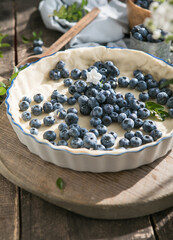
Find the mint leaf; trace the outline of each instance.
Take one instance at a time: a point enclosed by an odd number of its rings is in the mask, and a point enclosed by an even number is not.
[[[0,96],[2,96],[6,94],[6,88],[2,87],[0,87]]]
[[[164,119],[170,116],[169,115],[168,112],[166,112],[163,106],[159,104],[152,102],[146,102],[145,107],[150,111],[151,115],[151,116],[155,117],[160,120],[162,121],[166,120]]]
[[[28,38],[23,35],[21,36],[23,43],[27,44],[34,41],[34,40],[38,39],[42,40],[42,32],[41,30],[38,34],[34,31],[33,33],[32,31],[32,36],[29,38]]]
[[[166,81],[161,84],[160,87],[161,88],[169,86],[171,84],[173,84],[173,79],[170,79]]]
[[[2,82],[0,82],[0,87],[6,88],[6,84]]]
[[[56,184],[59,189],[62,190],[64,189],[64,182],[62,178],[58,178],[56,181]]]

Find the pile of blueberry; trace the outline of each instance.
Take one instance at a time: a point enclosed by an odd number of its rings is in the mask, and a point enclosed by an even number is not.
[[[153,1],[154,0],[136,0],[135,3],[137,5],[140,7],[144,8],[145,9],[149,9],[150,5]]]
[[[37,39],[33,41],[33,48],[34,54],[39,54],[43,53],[42,45],[43,47],[43,41],[41,39]]]
[[[154,39],[152,36],[152,32],[147,29],[144,25],[137,25],[133,27],[131,31],[132,36],[138,40],[146,42],[156,43],[165,41],[164,40],[164,38],[165,32],[161,30],[161,35],[164,36],[158,39]]]
[[[83,147],[88,149],[101,150],[113,150],[117,136],[115,132],[108,132],[108,127],[114,122],[118,123],[125,132],[124,137],[119,142],[119,146],[124,148],[133,147],[137,147],[141,145],[155,141],[163,135],[157,127],[154,121],[147,119],[150,115],[150,111],[145,106],[145,100],[154,99],[160,104],[165,105],[169,108],[169,115],[173,119],[173,93],[170,88],[158,88],[166,79],[161,79],[158,83],[150,73],[145,75],[139,70],[134,71],[134,78],[130,79],[127,76],[119,77],[120,71],[111,61],[102,62],[98,61],[87,69],[81,70],[75,68],[70,72],[66,69],[64,61],[59,61],[54,69],[50,71],[49,75],[51,79],[56,81],[63,77],[64,88],[66,86],[71,96],[69,97],[54,90],[51,95],[49,101],[45,101],[42,107],[38,104],[44,101],[44,96],[39,93],[34,95],[33,99],[36,104],[31,107],[31,111],[28,111],[31,101],[29,97],[25,96],[19,103],[19,108],[22,113],[22,119],[29,122],[31,128],[29,133],[37,135],[38,131],[42,124],[38,118],[31,116],[37,116],[42,114],[43,112],[49,114],[43,120],[43,125],[49,127],[56,123],[60,119],[65,121],[58,125],[60,141],[56,142],[57,134],[53,131],[49,130],[44,132],[43,138],[48,140],[54,145],[60,146],[61,145],[68,146],[69,143],[72,148],[79,148]],[[98,84],[91,83],[87,84],[87,73],[92,71],[94,69],[102,76]],[[83,115],[90,116],[90,121],[91,129],[83,128],[79,126],[78,121],[80,117],[79,112]],[[124,88],[136,89],[139,93],[139,100],[135,98],[133,94],[129,92],[124,95],[115,91],[117,86]],[[71,106],[78,102],[79,110]],[[69,106],[67,112],[64,108],[64,105]],[[100,136],[100,143],[97,141]]]

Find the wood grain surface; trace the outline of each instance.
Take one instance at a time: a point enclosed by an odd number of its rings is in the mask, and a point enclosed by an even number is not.
[[[22,144],[19,141],[9,122],[5,113],[5,106],[3,105],[1,109],[0,126],[4,130],[1,136],[0,157],[0,172],[11,181],[17,185],[43,198],[52,203],[85,216],[104,219],[116,219],[137,217],[147,215],[164,209],[173,205],[173,191],[172,187],[173,181],[173,152],[170,152],[167,156],[156,161],[152,164],[147,165],[131,171],[124,171],[117,173],[107,173],[97,174],[77,172],[68,169],[64,169],[43,161],[37,156],[33,154]],[[56,180],[59,176],[65,181],[65,189],[62,191],[56,187]],[[6,144],[6,148],[3,148],[4,144]]]

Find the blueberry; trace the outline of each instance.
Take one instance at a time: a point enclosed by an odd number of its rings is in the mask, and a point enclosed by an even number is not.
[[[104,117],[103,115],[102,122],[105,126],[107,126],[111,125],[112,121],[112,120],[111,116],[105,115]]]
[[[129,131],[134,128],[134,121],[132,119],[128,118],[124,119],[121,123],[121,126],[124,130]]]
[[[172,118],[173,118],[173,108],[170,108],[168,112],[169,113],[169,117]]]
[[[89,148],[87,149],[94,148],[97,143],[97,139],[94,133],[90,132],[89,132],[85,134],[83,138],[84,147]]]
[[[55,122],[55,118],[51,116],[46,116],[45,118],[44,116],[43,122],[45,126],[52,126]]]
[[[142,108],[138,109],[137,115],[138,113],[138,118],[145,119],[149,117],[150,115],[150,111],[146,108]]]
[[[132,99],[129,104],[130,109],[134,110],[138,110],[140,107],[140,102],[138,100],[134,99]]]
[[[138,40],[143,41],[143,37],[139,32],[135,32],[133,35],[134,38]]]
[[[143,135],[142,131],[138,131],[140,130],[136,131],[134,135],[136,137],[140,137],[138,138],[143,139]]]
[[[65,118],[65,121],[67,125],[69,125],[73,124],[78,123],[78,119],[79,119],[77,115],[74,113],[68,113]]]
[[[143,73],[138,69],[137,69],[133,71],[133,75],[135,76],[139,73]],[[139,26],[135,26],[132,30],[132,32],[134,28],[135,30],[135,27],[137,32],[138,32],[140,28]],[[135,32],[136,31],[134,31],[134,32]]]
[[[57,117],[60,119],[65,119],[65,118],[67,114],[66,110],[62,109],[62,110],[57,111]]]
[[[148,89],[153,88],[159,87],[158,86],[158,82],[152,79],[149,79],[147,82],[147,87]]]
[[[82,95],[80,93],[76,92],[75,91],[74,95],[73,95],[76,100],[78,100],[78,98]]]
[[[112,120],[112,122],[118,122],[118,113],[116,112],[112,112],[110,115],[110,116]]]
[[[41,103],[43,101],[44,97],[41,93],[37,93],[39,94],[35,94],[33,97],[34,101],[37,103]]]
[[[68,87],[68,92],[72,95],[76,92],[75,85],[72,85]]]
[[[80,112],[81,114],[87,116],[85,115],[90,115],[91,111],[91,109],[89,105],[88,104],[80,106]]]
[[[88,104],[91,108],[92,109],[96,107],[97,106],[99,106],[99,104],[95,97],[89,97],[88,102]]]
[[[118,122],[120,123],[124,122],[122,121],[127,118],[127,115],[124,113],[120,113],[118,116]]]
[[[86,96],[89,97],[96,97],[97,93],[98,95],[98,90],[94,88],[88,88],[86,92],[85,93]]]
[[[74,105],[77,101],[75,97],[70,97],[67,99],[67,103],[70,105]]]
[[[112,105],[116,103],[117,99],[117,97],[115,93],[112,93],[107,97],[106,102],[112,104]]]
[[[31,118],[31,113],[27,111],[26,111],[22,113],[22,119],[25,121],[29,121]]]
[[[53,111],[57,110],[57,112],[61,110],[63,110],[63,105],[60,103],[57,102],[53,104]]]
[[[81,75],[81,71],[78,69],[76,68],[72,70],[71,73],[71,77],[75,80],[79,79]]]
[[[108,81],[112,89],[116,89],[118,84],[117,82],[113,80],[110,80]]]
[[[150,133],[150,137],[151,135],[154,140],[155,141],[160,138],[162,137],[162,132],[161,131],[157,129],[153,129]]]
[[[148,101],[150,97],[149,94],[145,92],[141,92],[139,95],[139,100],[143,101],[144,102]]]
[[[141,138],[137,137],[132,137],[130,140],[130,146],[133,147],[137,147],[141,145],[142,145],[142,141]]]
[[[34,50],[34,54],[39,54],[43,53],[43,51],[42,47],[38,46],[36,46],[35,48],[34,46],[33,52]]]
[[[101,135],[102,135],[106,133],[107,131],[107,127],[105,125],[101,124],[97,126],[96,128],[98,131],[100,136]]]
[[[127,116],[130,118],[134,121],[137,119],[137,114],[133,113],[131,113]]]
[[[88,131],[86,128],[80,128],[80,137],[83,138],[84,136]]]
[[[36,116],[38,116],[42,114],[42,107],[39,105],[33,105],[31,108],[31,113]]]
[[[78,110],[76,108],[72,107],[73,108],[69,108],[67,111],[67,113],[73,113],[78,114]]]
[[[58,127],[59,131],[61,131],[67,129],[68,127],[66,123],[62,122],[63,123],[60,123]]]
[[[100,61],[98,61],[93,64],[93,65],[99,69],[104,67],[104,63]]]
[[[116,140],[117,137],[117,133],[113,132],[115,131],[110,131],[112,132],[109,132],[110,135],[111,133]]]
[[[49,77],[53,80],[59,80],[61,78],[61,74],[59,70],[58,69],[54,69],[49,72]]]
[[[33,127],[31,128],[30,129],[30,133],[33,135],[38,135],[38,129]]]
[[[102,122],[100,118],[96,117],[92,117],[90,121],[90,125],[94,127],[96,127],[96,126],[101,124]]]
[[[68,129],[64,129],[60,131],[59,132],[59,138],[63,140],[67,140],[66,141],[70,138],[69,131]]]
[[[143,38],[146,38],[147,37],[148,32],[146,28],[142,27],[139,29],[139,33],[142,35]],[[142,3],[144,4],[144,1]],[[145,2],[147,2],[146,0]],[[146,4],[146,3],[145,4]],[[143,6],[142,6],[143,7]]]
[[[167,94],[169,97],[169,99],[172,95],[173,97],[173,91],[169,88],[163,88],[159,91],[163,92],[167,93]]]
[[[114,111],[114,107],[110,104],[105,104],[104,103],[103,108],[104,113],[109,114],[110,114]]]
[[[151,79],[153,80],[153,76],[150,74],[146,74],[144,77],[144,79],[146,82],[150,79]]]
[[[156,125],[155,122],[154,122],[151,120],[145,120],[143,124],[143,130],[148,133],[155,129],[156,129]]]
[[[73,127],[69,129],[69,135],[73,137],[79,137],[80,135],[80,130],[78,128],[74,127]]]
[[[124,148],[128,148],[130,144],[130,142],[127,138],[123,138],[119,140],[119,146]]]
[[[53,111],[53,106],[51,102],[45,102],[43,105],[43,109],[45,113],[49,113]]]
[[[160,91],[160,89],[158,88],[150,88],[148,91],[149,96],[153,99],[157,98],[157,96]]]
[[[19,103],[19,107],[20,111],[26,111],[29,107],[29,102],[27,101],[22,101]]]
[[[61,74],[63,78],[68,78],[69,77],[69,73],[68,69],[64,68],[61,69]]]
[[[141,92],[146,90],[147,88],[147,83],[144,81],[139,81],[136,85],[136,87],[135,88],[139,91]]]
[[[63,94],[59,94],[57,97],[57,101],[62,104],[66,102],[67,102],[67,96]]]
[[[51,101],[53,99],[57,100],[57,98],[60,93],[56,90],[54,90],[51,95]]]
[[[167,102],[166,104],[168,108],[173,108],[173,97],[170,97]]]
[[[114,112],[115,112],[119,113],[120,111],[120,107],[116,104],[112,107],[114,107]]]
[[[68,146],[68,144],[66,140],[60,140],[57,142],[57,146]]]
[[[104,134],[101,138],[101,144],[105,146],[107,148],[108,148],[112,147],[115,143],[115,139],[113,135],[111,134]]]
[[[138,118],[134,120],[134,128],[140,128],[143,124],[143,120],[139,118]]]
[[[98,118],[102,116],[103,113],[103,109],[99,106],[97,106],[93,108],[91,113],[92,117],[98,117]]]
[[[124,137],[128,139],[129,140],[136,135],[135,134],[133,131],[127,131],[124,135]]]
[[[84,144],[82,139],[78,137],[74,138],[72,138],[72,140],[70,142],[71,147],[74,148],[79,148],[83,147]]]
[[[99,134],[98,130],[94,128],[95,129],[91,129],[88,131],[94,133],[97,138],[99,135]]]
[[[98,144],[94,146],[94,150],[105,150],[105,146],[101,144]]]
[[[153,140],[152,136],[148,135],[144,135],[142,139],[142,143],[145,144],[153,142]]]
[[[87,69],[83,69],[81,72],[81,75],[82,79],[86,80],[87,79],[87,75],[88,71]]]
[[[120,77],[119,79],[118,77],[118,81],[119,87],[121,87],[126,88],[129,84],[130,81],[128,77]]]
[[[30,97],[24,96],[21,101],[26,101],[30,104],[32,100],[31,99]]]
[[[88,104],[88,97],[84,95],[82,95],[78,98],[78,102],[80,107],[84,105]]]
[[[41,126],[41,121],[38,119],[32,119],[29,124],[30,124],[31,128],[40,128]]]
[[[109,66],[108,69],[110,73],[110,76],[115,77],[119,76],[120,74],[120,69],[119,71],[118,67],[114,66]]]
[[[72,85],[73,83],[72,79],[68,78],[66,78],[65,80],[64,78],[63,84],[64,82],[64,86],[68,87]]]
[[[44,139],[45,139],[49,141],[54,141],[56,138],[56,133],[54,131],[50,130],[49,130],[45,132],[44,131],[43,138]]]
[[[106,100],[106,96],[101,92],[99,92],[96,96],[97,101],[100,103],[104,103]]]
[[[75,82],[75,88],[76,92],[81,93],[83,93],[85,90],[87,86],[86,82],[82,80],[79,80]]]
[[[135,88],[138,82],[138,79],[136,78],[132,78],[129,83],[129,87],[132,89],[136,89]]]
[[[157,94],[157,102],[158,104],[165,105],[166,104],[168,99],[169,99],[168,95],[164,92],[161,92]]]
[[[116,102],[116,103],[120,108],[128,106],[127,105],[127,101],[122,98],[118,98]]]
[[[62,69],[66,66],[65,65],[64,61],[61,60],[57,62],[59,63],[56,64],[56,68],[58,69]]]
[[[33,47],[39,46],[40,47],[44,46],[43,45],[43,41],[40,39],[35,39],[33,42]]]
[[[144,76],[142,72],[138,72],[135,76],[135,78],[139,79],[137,80],[140,81],[144,81]]]

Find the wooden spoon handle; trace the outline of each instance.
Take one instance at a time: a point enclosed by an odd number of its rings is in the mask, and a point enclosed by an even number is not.
[[[51,54],[59,50],[63,47],[75,36],[83,29],[95,18],[96,18],[100,11],[98,8],[94,8],[92,11],[87,14],[71,28],[65,33],[55,42],[50,46],[48,50],[45,51],[42,55],[42,56],[46,56]]]

